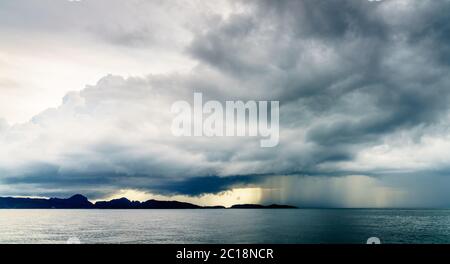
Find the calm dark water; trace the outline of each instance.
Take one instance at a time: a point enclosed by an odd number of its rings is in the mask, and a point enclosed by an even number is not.
[[[83,243],[365,243],[369,237],[379,237],[383,243],[450,243],[450,210],[407,210],[309,209],[287,210],[278,210],[0,210],[0,243],[65,243],[70,238],[77,238]]]

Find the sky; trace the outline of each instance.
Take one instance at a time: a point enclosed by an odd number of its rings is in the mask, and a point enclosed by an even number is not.
[[[354,0],[325,1],[321,0],[264,1],[138,0],[2,0],[0,8],[0,196],[66,197],[79,192],[94,200],[126,197],[139,200],[153,198],[182,200],[206,205],[244,203],[284,203],[307,207],[450,207],[450,16],[450,0],[386,0],[378,2]],[[194,93],[202,93],[205,100],[280,101],[280,142],[275,148],[261,148],[257,138],[241,137],[176,137],[171,133],[172,103],[181,100],[192,102]]]

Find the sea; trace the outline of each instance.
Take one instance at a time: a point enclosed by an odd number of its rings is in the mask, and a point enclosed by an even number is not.
[[[376,238],[383,244],[415,244],[450,243],[450,210],[348,209],[254,209],[150,210],[30,210],[6,210],[0,210],[0,243],[27,244],[55,243],[62,244],[81,243],[85,244],[108,243],[118,244],[125,243],[137,244],[146,243],[170,243],[193,244],[200,243],[243,244],[366,244],[368,239]]]

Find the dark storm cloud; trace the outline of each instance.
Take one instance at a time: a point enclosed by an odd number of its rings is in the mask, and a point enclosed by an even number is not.
[[[198,177],[187,179],[180,181],[171,181],[163,183],[150,186],[150,189],[157,193],[173,195],[176,194],[181,194],[194,196],[201,195],[207,193],[211,193],[216,194],[225,191],[229,190],[235,187],[253,186],[256,184],[264,182],[266,175],[245,175],[243,176],[232,176],[222,177],[214,176]]]
[[[178,194],[195,196],[207,193],[212,193],[214,194],[229,190],[234,187],[251,186],[263,182],[270,175],[242,175],[222,177],[216,176],[208,176],[194,177],[183,179],[171,179],[149,175],[127,175],[111,171],[95,172],[91,172],[61,171],[60,167],[50,164],[33,164],[26,169],[28,172],[1,179],[0,183],[10,185],[30,185],[34,186],[33,193],[23,193],[22,195],[37,195],[46,196],[50,195],[63,197],[79,192],[90,195],[91,198],[95,198],[100,197],[106,194],[113,194],[116,189],[127,188],[133,189],[150,190],[156,194],[174,195]],[[64,191],[47,191],[49,190],[56,190],[63,187]],[[43,191],[37,191],[42,187]]]
[[[361,175],[380,178],[404,173],[375,164],[358,164],[358,154],[399,133],[415,140],[442,130],[448,126],[450,69],[450,30],[450,1],[404,1],[398,0],[375,2],[352,0],[345,1],[305,0],[287,1],[242,1],[245,8],[193,32],[194,37],[185,51],[199,63],[191,73],[125,79],[115,76],[107,76],[98,83],[78,93],[68,95],[63,106],[35,118],[35,126],[54,129],[50,124],[66,125],[81,124],[82,140],[77,141],[77,135],[66,135],[72,142],[74,148],[57,155],[62,159],[54,161],[55,166],[42,166],[13,177],[3,177],[1,182],[11,185],[27,184],[64,190],[83,189],[95,196],[119,189],[129,188],[165,194],[197,195],[222,192],[237,186],[259,185],[270,176],[286,176],[301,175],[328,178],[340,176]],[[182,99],[192,101],[192,91],[202,91],[205,98],[223,101],[232,99],[249,100],[279,100],[281,104],[280,121],[281,140],[278,147],[271,149],[262,149],[249,140],[234,138],[197,139],[193,138],[173,139],[165,129],[169,122],[164,111],[171,102]],[[116,35],[105,30],[105,37],[129,46],[136,42],[145,44],[149,31],[137,29],[132,24]],[[443,164],[436,164],[435,173],[428,168],[406,170],[437,177],[448,172]],[[98,132],[83,134],[85,127],[97,128]],[[39,138],[52,138],[52,134],[45,134]],[[95,185],[102,189],[96,193]]]
[[[251,13],[233,15],[228,19],[208,29],[207,33],[199,36],[192,43],[190,50],[193,55],[204,62],[225,72],[230,72],[234,77],[253,78],[253,73],[257,74],[266,72],[271,67],[275,67],[288,73],[292,70],[300,70],[294,67],[299,63],[300,55],[308,52],[302,46],[310,41],[318,41],[322,44],[329,45],[340,49],[354,39],[367,40],[361,48],[367,48],[359,51],[353,50],[354,54],[346,54],[353,63],[360,62],[365,64],[365,68],[358,68],[362,71],[370,70],[372,59],[376,59],[381,47],[377,44],[388,39],[388,27],[372,14],[373,4],[362,1],[307,1],[253,1],[253,9]],[[254,49],[265,54],[267,64],[259,64],[257,60],[246,59],[245,54],[253,54]],[[302,87],[301,83],[292,83],[297,86],[297,91],[300,96],[301,89],[310,89],[315,94],[321,93],[312,87]],[[361,65],[346,65],[356,68]],[[319,84],[322,80],[313,80]],[[359,59],[360,55],[367,60]]]
[[[379,144],[384,137],[396,133],[405,133],[419,127],[430,127],[443,123],[448,114],[450,73],[448,61],[450,43],[449,32],[450,19],[448,15],[450,1],[416,1],[406,2],[396,1],[377,3],[362,1],[258,1],[250,13],[239,14],[223,21],[195,39],[190,48],[191,54],[214,69],[251,86],[246,95],[250,98],[256,94],[280,100],[282,104],[281,119],[282,127],[306,132],[306,141],[312,143],[313,147],[300,146],[296,151],[285,147],[276,159],[282,168],[273,163],[274,173],[322,176],[364,175],[378,177],[396,175],[395,171],[384,172],[373,170],[346,171],[334,166],[329,172],[320,166],[336,162],[352,162],[358,152],[371,145]],[[438,168],[417,172],[432,178]],[[315,51],[322,60],[317,63],[311,53]],[[293,142],[299,139],[283,137],[282,142]],[[426,135],[416,133],[415,138]]]
[[[344,118],[328,121],[310,128],[306,138],[321,145],[357,144],[376,141],[379,136],[399,129],[435,123],[448,108],[448,67],[439,62],[447,54],[449,21],[446,11],[449,7],[449,2],[430,2],[418,7],[418,18],[410,24],[399,27],[392,26],[376,12],[376,6],[383,4],[366,1],[272,1],[256,2],[253,12],[234,16],[196,38],[191,47],[192,54],[212,67],[248,82],[269,75],[277,76],[281,72],[283,76],[272,81],[273,87],[265,87],[253,82],[260,93],[270,93],[272,97],[293,108],[306,105],[310,111],[320,115],[345,114]],[[304,59],[310,50],[301,46],[311,41],[319,48],[331,50],[337,57],[330,68],[326,65],[309,75],[305,75],[314,63],[310,58]],[[351,96],[358,96],[367,101],[367,105],[354,105],[353,112],[342,112],[343,104],[350,109],[354,102],[342,100]],[[261,51],[264,62],[243,59],[246,53],[252,54],[252,50]],[[431,26],[423,16],[432,18]],[[327,56],[326,52],[319,51],[319,56]],[[295,117],[287,116],[290,122],[295,121]]]

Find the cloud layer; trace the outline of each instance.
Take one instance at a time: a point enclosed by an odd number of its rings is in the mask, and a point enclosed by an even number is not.
[[[49,109],[33,117],[30,122],[12,125],[0,121],[0,192],[16,195],[52,195],[81,192],[97,198],[122,189],[133,189],[162,194],[198,195],[226,191],[238,186],[254,186],[278,191],[278,195],[268,194],[265,199],[287,201],[303,205],[330,206],[450,206],[450,196],[442,186],[448,186],[450,173],[449,136],[450,33],[449,20],[450,2],[446,1],[305,1],[260,1],[226,2],[222,10],[205,9],[201,12],[190,12],[171,23],[164,15],[171,8],[157,1],[150,4],[153,9],[139,1],[105,3],[94,1],[84,1],[95,10],[101,8],[124,11],[115,24],[103,23],[112,20],[106,15],[98,17],[87,14],[88,19],[81,23],[77,20],[65,22],[86,38],[99,38],[105,47],[110,45],[119,50],[166,49],[193,63],[192,69],[185,72],[167,72],[138,77],[105,76],[97,83],[67,94],[59,107]],[[250,138],[179,138],[172,136],[170,105],[177,100],[192,101],[193,92],[202,92],[206,100],[279,100],[281,104],[280,115],[280,144],[277,148],[264,149],[259,147],[259,140]],[[45,15],[35,31],[58,32],[54,22],[62,18]],[[7,28],[12,31],[22,27],[14,18]],[[175,6],[195,10],[188,3],[180,1]],[[63,7],[53,7],[54,14],[62,13]],[[10,4],[15,11],[25,6]],[[135,11],[140,19],[130,19]],[[146,9],[155,16],[144,16]],[[31,20],[41,14],[32,12]],[[349,198],[348,192],[356,194]]]

